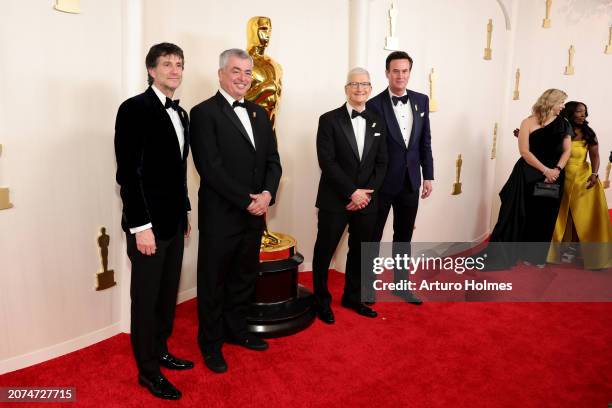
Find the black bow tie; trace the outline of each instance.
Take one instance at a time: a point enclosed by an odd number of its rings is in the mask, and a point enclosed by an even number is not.
[[[245,108],[246,110],[246,106],[245,102],[235,101],[234,101],[232,105],[233,108],[240,107]]]
[[[173,100],[167,97],[166,96],[165,106],[164,104],[165,109],[169,109],[171,108],[178,112],[179,109],[179,104],[180,100]]]
[[[367,115],[365,110],[361,112],[359,112],[353,109],[351,115],[351,119],[353,119],[360,116],[365,119],[367,119]]]
[[[407,104],[408,100],[408,96],[407,94],[401,97],[393,96],[392,97],[392,101],[394,106],[397,106],[397,104],[400,100],[403,104]]]

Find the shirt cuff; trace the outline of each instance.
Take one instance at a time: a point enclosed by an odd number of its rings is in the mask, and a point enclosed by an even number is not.
[[[152,228],[152,223],[149,223],[142,226],[131,228],[130,229],[130,233],[133,234],[147,230]]]

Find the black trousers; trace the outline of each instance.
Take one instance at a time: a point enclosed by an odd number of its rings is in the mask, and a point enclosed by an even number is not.
[[[199,320],[198,339],[199,346],[204,353],[220,349],[226,336],[240,336],[247,333],[247,314],[250,303],[254,297],[255,281],[259,265],[259,256],[262,228],[247,228],[241,233],[229,236],[212,235],[221,231],[201,231],[198,252],[197,283],[198,315]]]
[[[143,254],[137,249],[135,235],[127,232],[127,253],[132,263],[131,282],[130,292],[131,296],[131,343],[139,372],[144,375],[154,375],[160,372],[158,358],[167,351],[167,341],[172,332],[184,249],[184,229],[182,224],[176,234],[168,240],[156,239],[156,254],[149,256]]]
[[[413,190],[407,182],[404,188],[395,197],[381,192],[378,197],[378,212],[372,242],[380,242],[382,238],[385,225],[391,208],[393,208],[393,244],[392,254],[394,258],[396,254],[404,254],[411,255],[410,243],[412,239],[413,232],[419,204],[419,190]],[[400,269],[394,269],[394,281],[399,282],[402,280],[409,279],[408,271]]]
[[[318,231],[313,254],[313,282],[315,298],[319,308],[329,308],[331,301],[331,295],[328,289],[328,269],[337,246],[347,225],[349,236],[348,244],[349,248],[347,256],[343,300],[354,303],[360,302],[361,284],[361,242],[370,242],[376,220],[376,212],[367,213],[344,211],[346,212],[334,212],[319,210],[318,215]]]

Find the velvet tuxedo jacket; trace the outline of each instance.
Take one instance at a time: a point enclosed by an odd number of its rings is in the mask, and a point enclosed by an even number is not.
[[[389,195],[396,195],[404,188],[407,176],[412,190],[417,191],[421,184],[421,171],[424,179],[433,181],[433,161],[431,147],[431,139],[429,115],[429,101],[426,95],[409,90],[407,92],[413,116],[413,122],[408,145],[404,142],[398,122],[394,112],[388,89],[385,90],[367,102],[367,109],[373,111],[383,118],[386,125],[386,134],[389,160],[386,176],[381,191]]]
[[[253,132],[255,147],[251,142],[245,129],[234,110],[221,93],[217,92],[214,96],[195,106],[190,112],[193,158],[201,179],[199,193],[199,227],[202,234],[230,234],[239,233],[246,227],[263,228],[263,217],[252,216],[246,209],[251,201],[249,194],[260,193],[265,190],[269,191],[272,197],[270,205],[274,203],[282,171],[275,135],[265,110],[255,103],[244,101]]]
[[[123,202],[122,227],[127,232],[132,228],[152,223],[155,236],[162,239],[169,238],[175,235],[180,224],[186,222],[187,212],[191,209],[187,192],[186,173],[186,162],[189,152],[189,121],[186,111],[179,107],[178,111],[184,130],[184,149],[182,155],[174,126],[165,108],[150,86],[146,91],[123,102],[119,108],[116,119],[114,140],[117,165],[116,179],[120,187],[120,194]]]
[[[321,174],[316,202],[316,206],[320,209],[335,212],[348,211],[344,208],[351,200],[352,193],[357,189],[373,189],[374,193],[370,204],[360,211],[366,213],[376,211],[376,196],[384,179],[387,166],[387,146],[385,140],[385,126],[381,119],[375,114],[369,113],[366,122],[363,153],[360,160],[356,139],[346,104],[338,108],[322,115],[319,120],[316,144],[318,161],[321,169]]]

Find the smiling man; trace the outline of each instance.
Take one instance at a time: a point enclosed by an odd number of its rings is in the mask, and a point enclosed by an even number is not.
[[[383,181],[387,165],[387,156],[384,125],[377,115],[365,110],[371,87],[369,74],[364,68],[354,68],[348,73],[345,88],[347,102],[338,108],[322,115],[319,121],[316,144],[321,174],[316,204],[318,210],[318,229],[313,258],[313,281],[318,318],[325,323],[333,324],[335,320],[331,305],[331,296],[327,285],[330,262],[345,228],[349,226],[349,250],[346,263],[345,284],[341,305],[371,319],[377,316],[376,312],[361,302],[361,242],[370,242],[377,216],[377,193]]]
[[[198,342],[207,367],[218,374],[228,369],[221,350],[224,342],[234,343],[249,349],[263,351],[269,344],[248,332],[246,319],[248,308],[253,296],[256,275],[259,264],[259,250],[266,212],[273,203],[282,172],[275,136],[266,112],[261,106],[243,99],[251,85],[253,61],[244,50],[230,49],[221,53],[218,73],[220,89],[214,96],[192,108],[191,128],[194,163],[201,177],[199,195],[199,236],[197,279],[198,309],[199,321]]]
[[[423,178],[420,198],[425,199],[432,193],[433,167],[429,113],[429,100],[426,95],[407,89],[413,62],[412,58],[404,51],[394,51],[387,56],[385,73],[388,80],[388,88],[368,102],[367,107],[381,116],[386,124],[389,163],[384,182],[381,189],[378,217],[372,241],[380,242],[389,212],[393,207],[393,254],[401,253],[410,256],[410,246],[419,203],[419,190]],[[421,300],[409,291],[399,291],[395,294],[411,304],[422,304]],[[394,282],[399,283],[409,278],[408,270],[394,269]]]
[[[120,107],[116,118],[115,145],[117,165],[117,179],[123,204],[122,226],[127,236],[127,252],[132,264],[131,279],[131,341],[139,372],[138,381],[157,397],[167,399],[180,399],[181,393],[160,373],[160,366],[176,370],[191,369],[194,363],[174,357],[168,352],[167,341],[172,331],[175,308],[183,256],[184,242],[190,231],[187,214],[190,209],[186,181],[186,160],[189,149],[188,117],[186,111],[180,107],[178,100],[172,100],[175,91],[181,84],[184,65],[183,50],[174,44],[162,43],[152,46],[145,60],[150,87],[143,93],[127,100]]]

